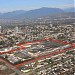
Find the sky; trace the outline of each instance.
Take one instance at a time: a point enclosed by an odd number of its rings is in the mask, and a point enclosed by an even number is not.
[[[63,8],[73,7],[74,5],[74,0],[0,0],[0,12],[8,12],[18,10],[28,10],[37,9],[43,7],[50,7]]]

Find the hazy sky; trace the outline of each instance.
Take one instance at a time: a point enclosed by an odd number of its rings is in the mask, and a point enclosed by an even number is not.
[[[73,7],[74,5],[74,0],[0,0],[0,12],[6,12],[16,10],[29,10],[43,7],[53,7],[62,8]]]

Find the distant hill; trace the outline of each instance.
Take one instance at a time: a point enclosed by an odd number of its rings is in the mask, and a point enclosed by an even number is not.
[[[50,23],[50,19],[56,19],[69,18],[75,18],[75,13],[72,8],[63,9],[55,8],[51,8],[43,7],[43,8],[26,11],[24,10],[17,10],[12,12],[4,13],[0,13],[0,25],[15,25],[16,23],[24,25],[30,23],[31,24],[34,20],[34,23],[36,19],[37,20],[39,18],[43,18],[44,21],[46,19],[47,21],[46,17],[50,17],[48,18]]]
[[[75,7],[70,7],[72,8],[67,8],[63,9],[65,13],[66,12],[75,12]]]
[[[62,13],[64,11],[58,8],[49,8],[43,7],[43,8],[32,10],[26,12],[26,13],[21,15],[21,18],[26,18],[24,17],[29,18],[35,18],[48,15],[58,13]]]
[[[4,13],[0,13],[0,19],[12,19],[17,16],[25,13],[27,11],[21,10],[17,10],[15,11]]]
[[[49,15],[58,14],[66,12],[75,12],[75,8],[73,8],[75,7],[62,9],[58,8],[50,8],[45,7],[37,9],[27,11],[23,10],[18,10],[10,12],[4,13],[0,13],[0,19],[7,19],[16,20],[14,19],[18,20],[22,19],[20,20],[27,19],[32,19],[44,16]]]
[[[49,15],[49,14],[62,13],[64,11],[58,8],[51,8],[43,7],[43,8],[31,10],[30,11],[26,11],[20,10],[6,13],[1,14],[3,13],[0,14],[0,20],[1,18],[4,19],[19,19],[22,18],[20,19],[29,18],[36,18],[42,16]]]

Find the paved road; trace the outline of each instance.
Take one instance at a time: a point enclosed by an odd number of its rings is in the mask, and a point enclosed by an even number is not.
[[[22,74],[21,71],[20,71],[14,66],[13,66],[2,59],[0,57],[0,61],[5,63],[7,66],[20,75],[24,75],[26,74]]]

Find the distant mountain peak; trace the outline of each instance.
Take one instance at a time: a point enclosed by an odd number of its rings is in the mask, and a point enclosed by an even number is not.
[[[21,19],[24,18],[22,19],[27,18],[37,18],[43,16],[50,15],[51,14],[62,13],[64,11],[62,9],[56,8],[43,7],[41,8],[27,11],[22,10],[18,10],[11,12],[5,13],[1,15],[0,14],[0,18],[9,19]]]

